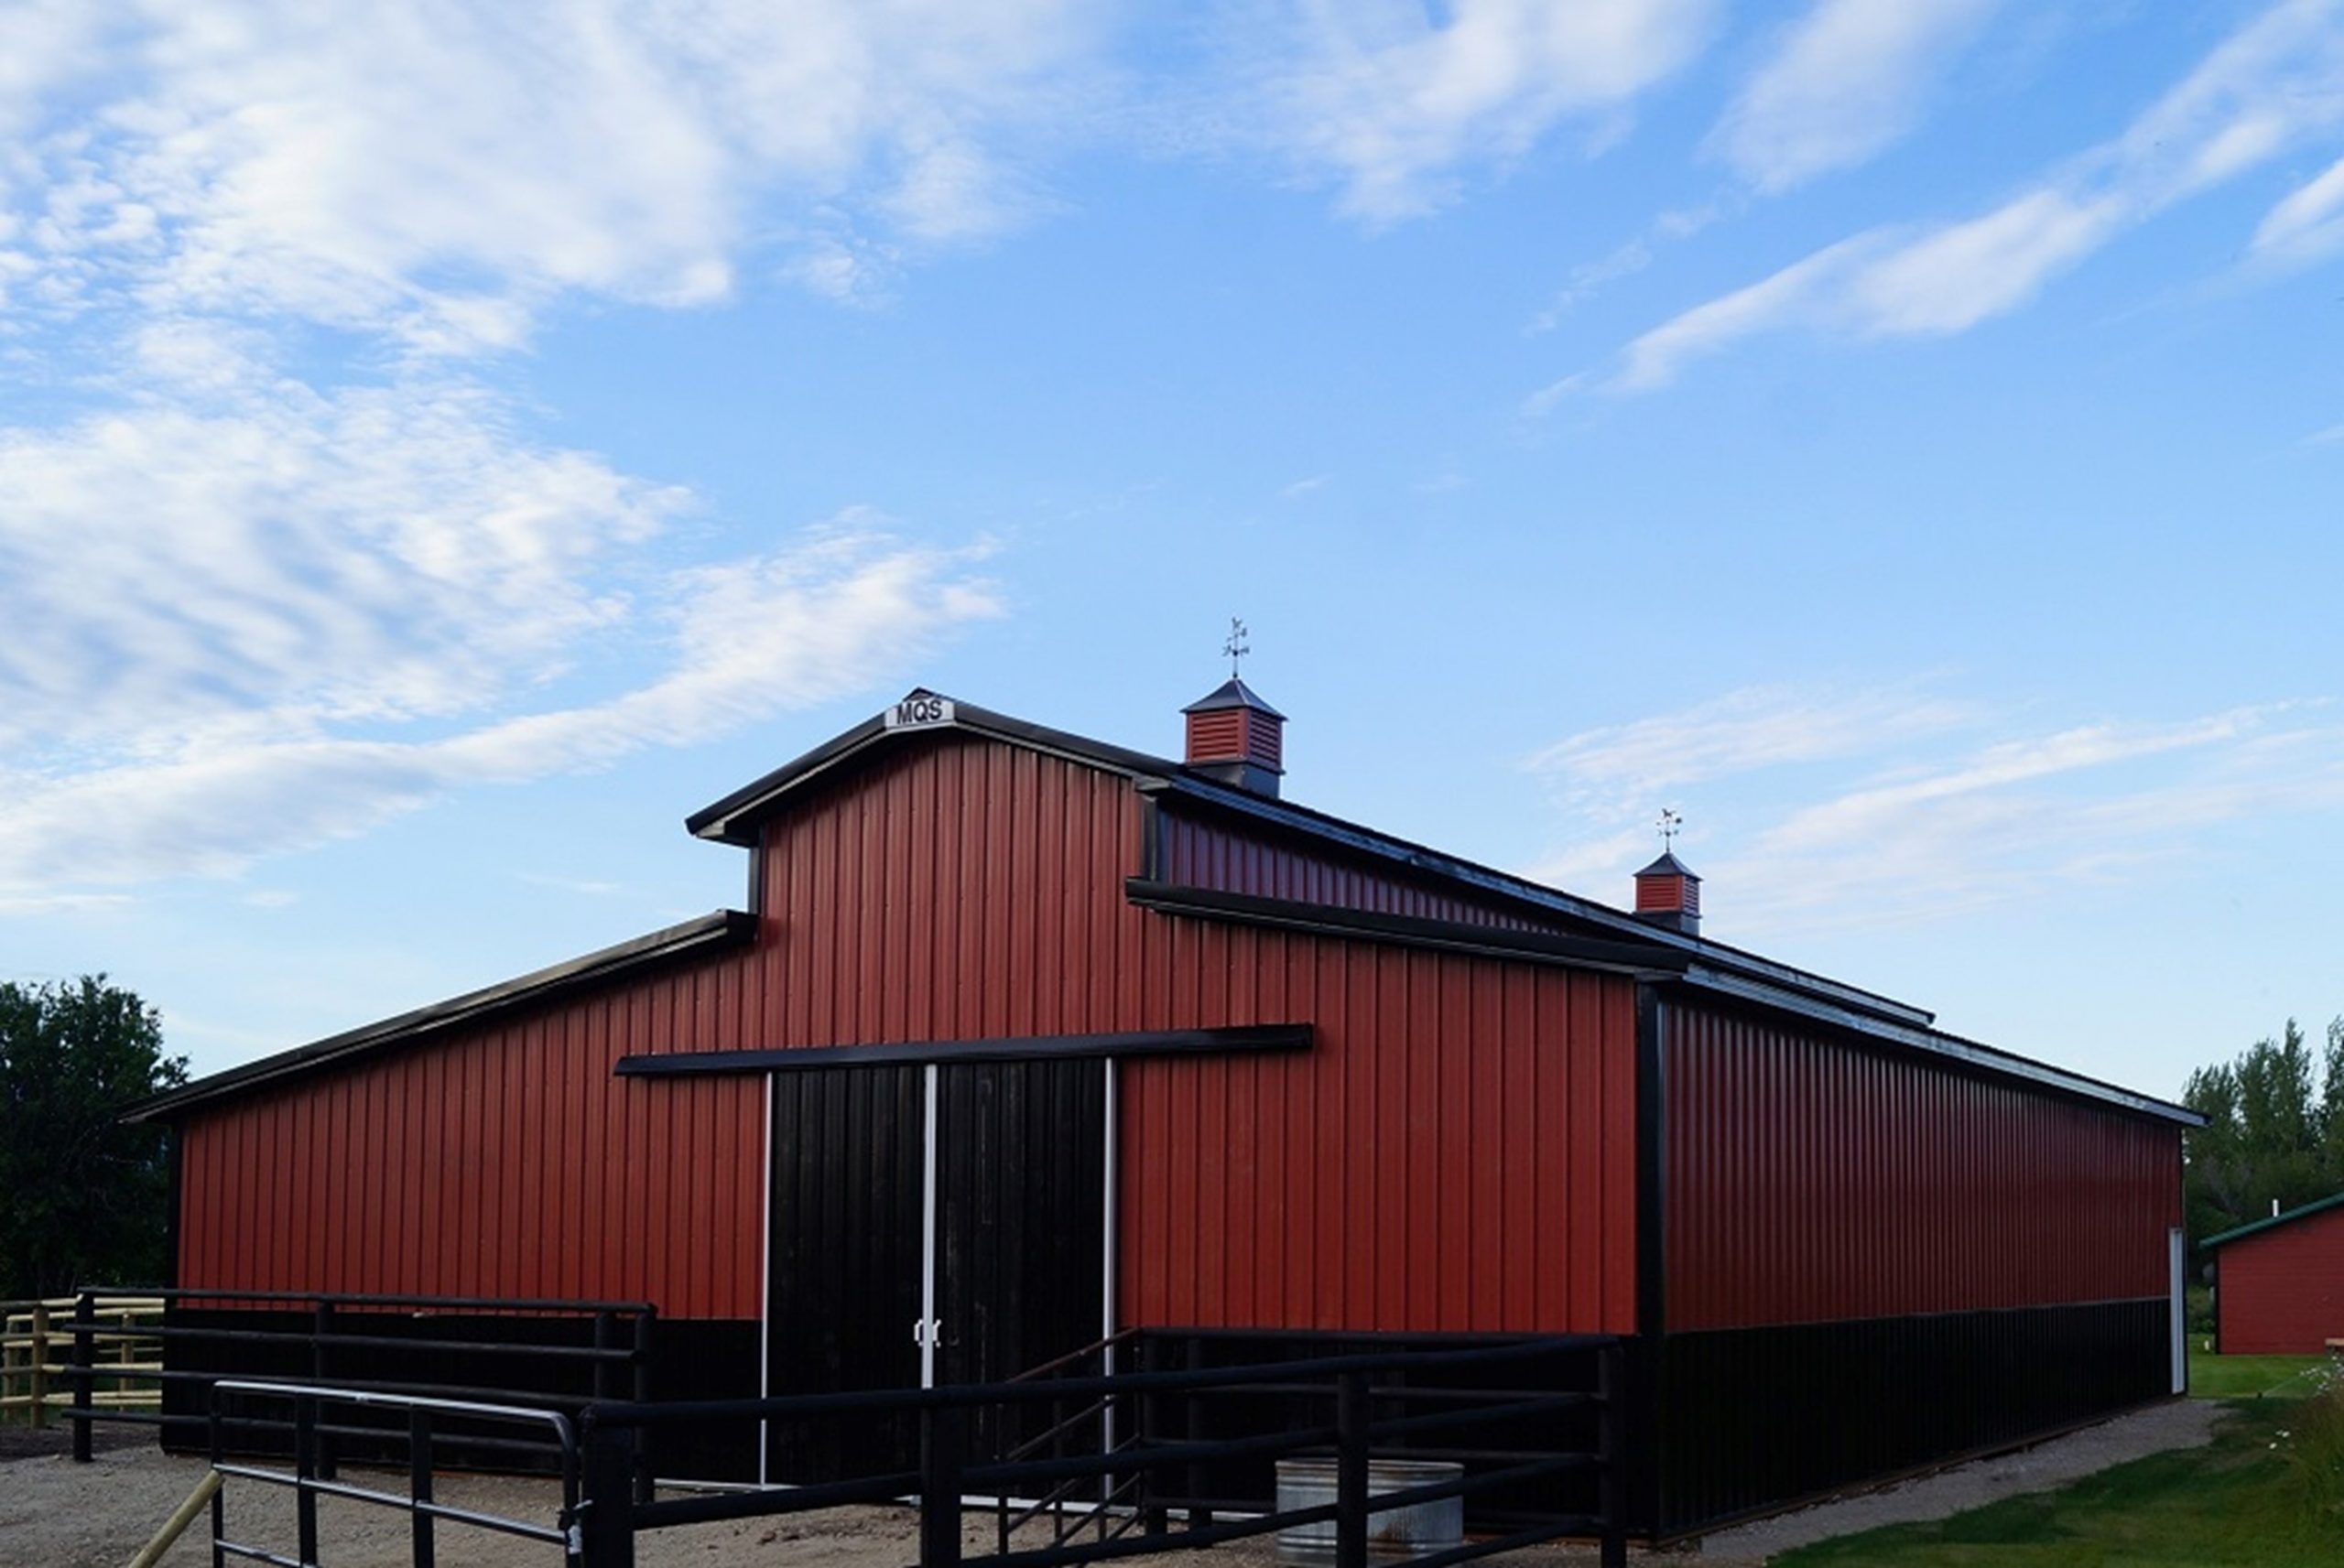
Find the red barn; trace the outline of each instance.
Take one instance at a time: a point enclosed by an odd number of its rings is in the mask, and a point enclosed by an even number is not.
[[[749,905],[201,1080],[143,1108],[178,1129],[178,1283],[184,1287],[649,1300],[707,1384],[747,1393],[1004,1379],[1125,1327],[1403,1336],[1585,1332],[1634,1336],[1639,1522],[1661,1536],[2090,1419],[2179,1390],[2179,1108],[1939,1032],[1923,1010],[1701,937],[1698,879],[1671,856],[1645,870],[1633,913],[1475,865],[1281,799],[1283,719],[1234,679],[1189,710],[1181,762],[1044,728],[923,691],[689,818],[692,832],[749,851]],[[776,1449],[712,1460],[730,1475],[779,1479],[803,1460]]]
[[[2216,1260],[2217,1348],[2223,1354],[2317,1354],[2344,1344],[2344,1194],[2339,1194],[2212,1237],[2203,1243]]]

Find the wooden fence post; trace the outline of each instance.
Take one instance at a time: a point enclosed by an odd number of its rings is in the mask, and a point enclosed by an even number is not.
[[[1600,1495],[1603,1523],[1600,1542],[1600,1568],[1625,1568],[1627,1562],[1627,1524],[1625,1517],[1627,1448],[1627,1386],[1624,1346],[1615,1342],[1598,1352],[1599,1390],[1601,1397],[1600,1445],[1601,1450]]]
[[[29,1379],[31,1404],[31,1422],[35,1429],[45,1429],[49,1423],[47,1405],[49,1384],[46,1368],[49,1353],[49,1312],[47,1301],[35,1301],[32,1305]]]
[[[90,1415],[93,1402],[93,1338],[95,1293],[85,1290],[78,1294],[74,1320],[72,1362],[74,1421],[73,1456],[76,1463],[92,1462],[92,1424]]]

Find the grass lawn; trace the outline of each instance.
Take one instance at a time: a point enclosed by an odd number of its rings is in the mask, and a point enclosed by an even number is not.
[[[2219,1356],[2192,1348],[2189,1357],[2189,1390],[2192,1397],[2213,1399],[2252,1398],[2271,1390],[2298,1396],[2310,1390],[2305,1372],[2322,1364],[2326,1357],[2314,1356],[2249,1355]]]
[[[1817,1544],[1772,1560],[1778,1568],[2332,1568],[2344,1559],[2344,1394],[2330,1392],[2315,1399],[2241,1401],[2210,1445],[2122,1465],[2057,1490],[2018,1497],[1932,1523],[1896,1526]]]

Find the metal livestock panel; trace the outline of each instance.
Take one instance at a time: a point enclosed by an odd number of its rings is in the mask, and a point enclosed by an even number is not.
[[[179,1131],[182,1169],[177,1282],[188,1287],[526,1298],[645,1299],[678,1318],[754,1318],[758,1294],[762,1086],[753,1080],[614,1081],[610,1066],[620,1055],[735,1038],[760,977],[746,955],[697,964],[321,1074],[188,1117]]]
[[[2225,1244],[2216,1251],[2219,1346],[2222,1353],[2321,1354],[2328,1345],[2344,1337],[2344,1208],[2304,1217]]]
[[[2168,1292],[2167,1230],[2178,1223],[2179,1130],[2014,1082],[1969,1076],[1927,1059],[1867,1048],[1835,1033],[1672,998],[1664,1004],[1666,1323],[1669,1332],[2163,1297]]]

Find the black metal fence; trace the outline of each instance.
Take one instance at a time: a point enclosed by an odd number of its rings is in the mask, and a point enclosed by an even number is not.
[[[75,1459],[89,1461],[92,1426],[101,1421],[161,1426],[167,1439],[192,1448],[224,1438],[233,1453],[288,1454],[295,1439],[290,1419],[233,1411],[223,1420],[209,1401],[212,1387],[224,1379],[260,1379],[380,1393],[542,1407],[574,1414],[594,1400],[649,1401],[656,1308],[642,1303],[183,1289],[146,1292],[165,1301],[164,1323],[128,1328],[98,1318],[96,1289],[81,1292],[73,1316],[54,1328],[72,1345],[63,1375],[71,1388]],[[356,1420],[325,1433],[319,1461],[330,1477],[338,1457],[381,1458],[406,1453],[405,1429]],[[162,1342],[164,1369],[127,1371],[102,1365],[99,1346],[123,1336]],[[95,1401],[100,1384],[130,1378],[161,1381],[162,1411],[118,1410]],[[442,1458],[491,1459],[499,1469],[548,1469],[559,1461],[552,1450],[498,1452],[494,1442],[476,1438],[476,1454],[444,1449]],[[648,1454],[635,1485],[649,1497]]]
[[[1626,1562],[1624,1345],[1612,1336],[1545,1337],[1449,1348],[1408,1348],[1215,1366],[1122,1369],[1113,1357],[1134,1348],[1130,1336],[1092,1347],[1101,1369],[1093,1373],[1074,1359],[1011,1383],[741,1400],[592,1405],[581,1415],[581,1568],[633,1568],[638,1534],[677,1526],[800,1513],[918,1497],[921,1568],[981,1562],[992,1568],[1058,1568],[1332,1523],[1336,1568],[1365,1568],[1373,1514],[1450,1498],[1461,1498],[1484,1535],[1414,1561],[1416,1568],[1440,1568],[1567,1536],[1599,1539],[1606,1566]],[[892,1473],[821,1479],[783,1489],[645,1500],[632,1482],[645,1442],[661,1427],[714,1420],[791,1422],[916,1421],[917,1464]],[[1282,1509],[1262,1481],[1280,1457],[1332,1456],[1336,1499],[1324,1505]],[[1453,1458],[1459,1478],[1370,1494],[1372,1457]],[[962,1541],[964,1502],[972,1496],[996,1499],[996,1550],[970,1559]],[[1199,1422],[1198,1413],[1243,1405],[1255,1412],[1247,1422]],[[1015,1539],[1029,1525],[1037,1545]]]
[[[571,1568],[579,1562],[580,1469],[572,1423],[559,1411],[348,1390],[222,1379],[211,1390],[210,1434],[213,1466],[218,1475],[289,1489],[294,1495],[294,1555],[230,1536],[225,1489],[214,1489],[210,1505],[214,1564],[234,1558],[298,1568],[321,1564],[317,1503],[322,1496],[397,1509],[409,1515],[411,1568],[436,1568],[438,1529],[443,1522],[554,1545]],[[440,1502],[435,1497],[434,1476],[451,1426],[468,1452],[488,1445],[556,1454],[563,1493],[560,1512],[552,1524],[500,1516]],[[405,1494],[337,1479],[327,1455],[334,1430],[380,1432],[378,1425],[352,1426],[359,1412],[390,1416],[406,1442],[408,1487]],[[233,1408],[257,1404],[279,1407],[291,1434],[292,1470],[282,1471],[225,1459]],[[511,1436],[515,1428],[532,1435]]]

